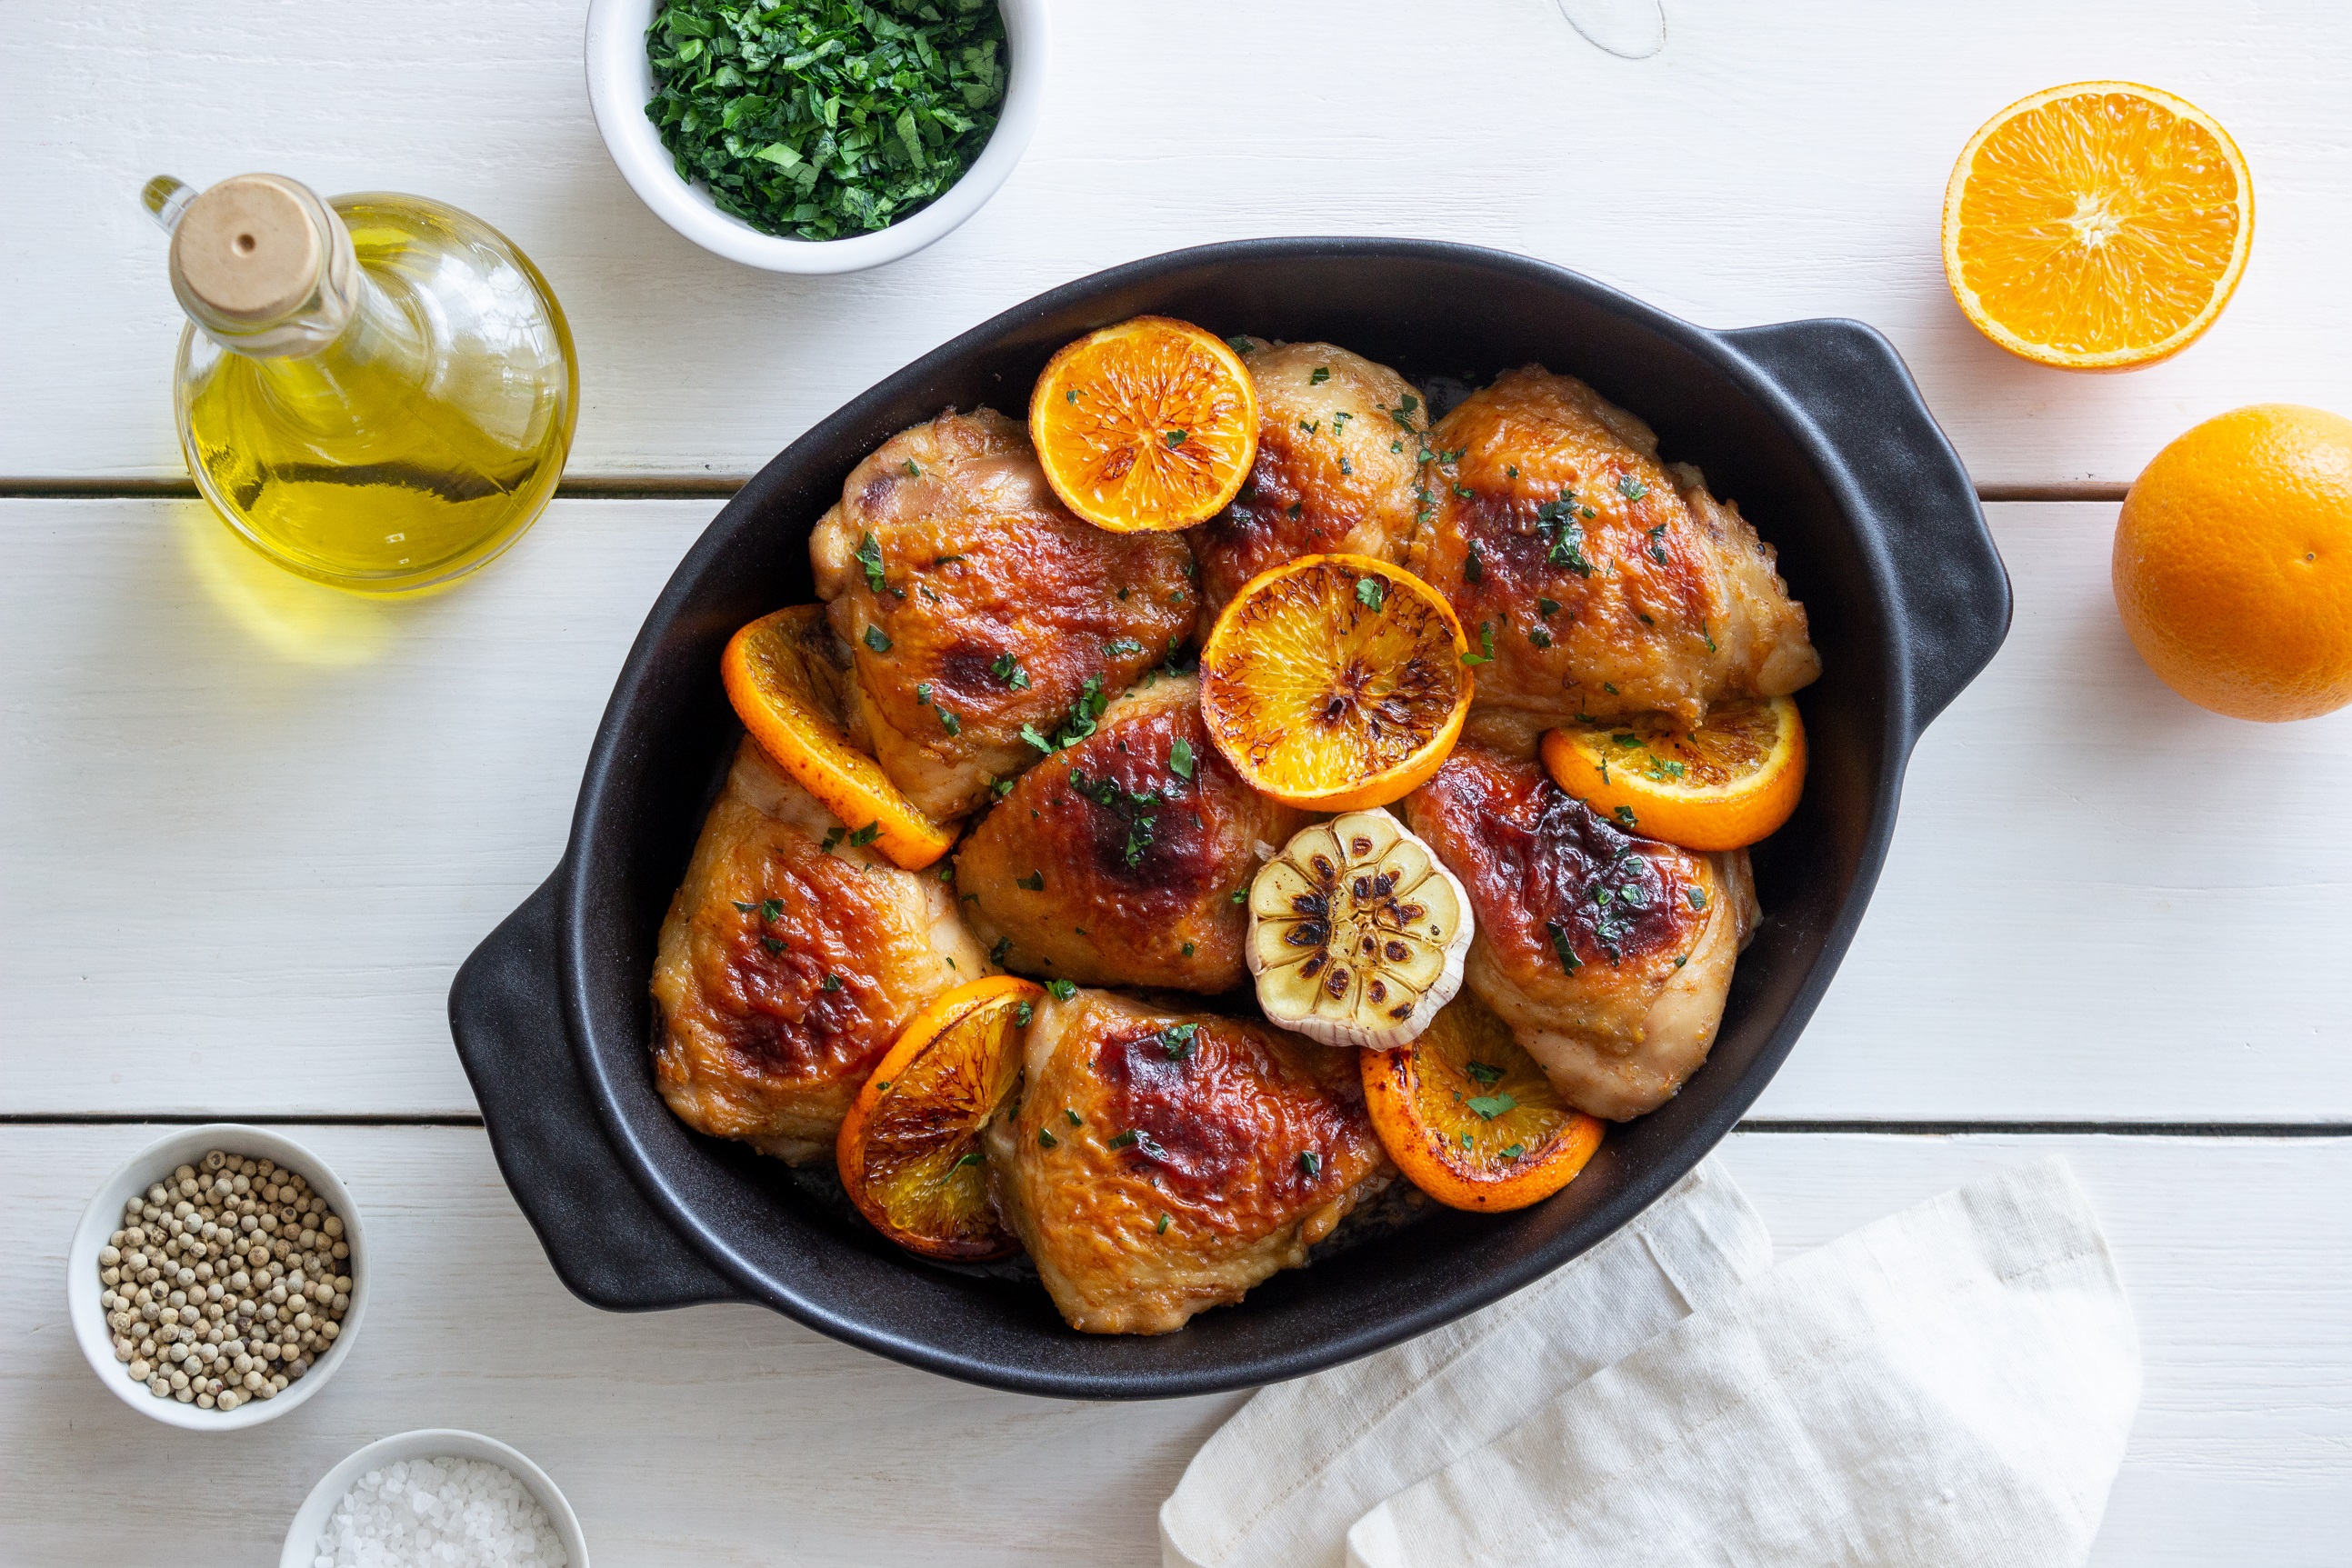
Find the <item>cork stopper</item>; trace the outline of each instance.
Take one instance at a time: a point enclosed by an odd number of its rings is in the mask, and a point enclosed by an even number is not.
[[[173,232],[171,256],[176,277],[197,306],[226,321],[257,326],[282,319],[307,302],[320,289],[325,240],[311,213],[317,200],[295,182],[269,174],[244,174],[219,183],[190,202]]]

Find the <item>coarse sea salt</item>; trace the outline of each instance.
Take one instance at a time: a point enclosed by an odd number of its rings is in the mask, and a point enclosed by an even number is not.
[[[396,1462],[362,1475],[334,1509],[314,1552],[314,1568],[567,1568],[569,1559],[547,1511],[518,1477],[499,1463],[458,1458],[436,1458]]]

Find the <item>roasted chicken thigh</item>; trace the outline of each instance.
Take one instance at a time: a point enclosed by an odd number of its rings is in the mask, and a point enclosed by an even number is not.
[[[1022,427],[991,409],[949,413],[893,437],[850,473],[840,501],[817,522],[810,542],[817,591],[853,658],[850,727],[902,790],[935,819],[964,815],[1041,754],[1022,737],[1024,726],[1050,739],[1081,704],[1095,707],[1166,658],[1192,632],[1198,607],[1192,556],[1181,539],[1163,533],[1113,534],[1075,518],[1051,492]]]
[[[1551,720],[1662,710],[1696,722],[1711,701],[1728,695],[1784,695],[1806,685],[1820,673],[1804,613],[1775,570],[1775,555],[1731,505],[1713,499],[1695,467],[1662,465],[1649,427],[1579,381],[1532,366],[1506,374],[1452,410],[1431,434],[1427,485],[1434,507],[1417,535],[1407,565],[1449,598],[1474,643],[1491,635],[1493,661],[1477,668],[1477,702]]]
[[[1273,344],[1244,338],[1260,411],[1258,445],[1251,472],[1230,507],[1187,535],[1201,566],[1201,587],[1207,614],[1213,617],[1252,576],[1302,555],[1351,552],[1402,564],[1414,528],[1422,445],[1428,414],[1410,384],[1394,371],[1325,342]]]
[[[1020,973],[1092,985],[1124,984],[1217,993],[1244,983],[1247,910],[1233,899],[1257,870],[1256,843],[1284,841],[1307,819],[1246,786],[1212,744],[1199,713],[1197,676],[1165,676],[1127,692],[1105,712],[1093,734],[1025,773],[965,840],[957,860],[956,883],[977,936],[996,964]]]
[[[746,739],[709,815],[661,929],[652,986],[664,1027],[654,1055],[657,1086],[675,1113],[699,1132],[740,1140],[795,1164],[828,1152],[857,1087],[911,1014],[943,991],[984,973],[984,956],[956,916],[951,891],[934,876],[899,870],[868,849],[849,844],[844,826]]]
[[[1540,766],[1465,742],[1402,806],[1404,817],[1465,885],[1477,925],[1465,967],[1466,987],[1507,1023],[1570,1103],[1594,1115],[1623,1121],[1662,1104],[1706,1059],[1721,1017],[1734,965],[1758,918],[1745,851],[1704,856],[1621,831],[1553,784]]]
[[[1066,1321],[1085,1333],[1171,1333],[1204,1308],[1233,1301],[1278,1270],[1303,1265],[1308,1248],[1394,1174],[1369,1123],[1355,1052],[1331,1050],[1266,1026],[1202,1013],[1177,1013],[1110,992],[1086,990],[1039,1004],[1027,1039],[1024,1087],[1016,1113],[1001,1116],[985,1135],[996,1195]]]

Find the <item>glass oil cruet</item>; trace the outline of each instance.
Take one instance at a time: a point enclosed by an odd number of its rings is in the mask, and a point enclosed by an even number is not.
[[[247,173],[198,193],[169,176],[149,181],[142,200],[171,235],[170,280],[190,322],[181,339],[175,373],[175,417],[185,457],[200,491],[235,532],[282,567],[362,594],[395,594],[440,587],[494,559],[530,527],[557,486],[577,419],[578,393],[572,341],[560,305],[530,259],[495,230],[460,210],[408,194],[361,193],[324,201],[290,178]]]

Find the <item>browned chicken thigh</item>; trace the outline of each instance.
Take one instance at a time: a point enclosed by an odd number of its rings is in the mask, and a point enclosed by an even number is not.
[[[1579,381],[1532,366],[1507,373],[1448,413],[1428,439],[1437,460],[1426,469],[1434,510],[1417,536],[1407,564],[1450,599],[1475,643],[1491,635],[1493,660],[1476,670],[1479,705],[1524,711],[1538,721],[1664,711],[1696,722],[1712,700],[1730,695],[1784,695],[1810,683],[1820,672],[1802,607],[1790,600],[1771,550],[1731,506],[1710,497],[1696,469],[1660,464],[1654,433]]]
[[[660,932],[652,988],[665,1028],[654,1055],[657,1086],[673,1111],[694,1129],[741,1141],[795,1164],[828,1153],[850,1103],[870,1069],[915,1011],[945,990],[983,974],[984,957],[955,915],[951,892],[933,875],[898,870],[875,852],[846,842],[846,828],[746,739],[708,820]]]
[[[1745,851],[1706,856],[1623,832],[1560,789],[1538,764],[1465,743],[1402,807],[1406,820],[1465,885],[1477,927],[1465,969],[1467,988],[1506,1021],[1570,1103],[1595,1115],[1622,1121],[1657,1107],[1705,1061],[1719,1024],[1734,965],[1758,918]]]
[[[1230,1302],[1277,1270],[1304,1264],[1307,1249],[1394,1174],[1369,1123],[1354,1051],[1334,1051],[1259,1023],[1164,1009],[1105,991],[1079,990],[1066,999],[1040,1002],[1027,1038],[1024,1088],[1017,1112],[996,1122],[985,1135],[996,1197],[1066,1322],[1084,1333],[1171,1333],[1202,1309]]]
[[[1244,983],[1247,911],[1232,897],[1258,869],[1255,844],[1284,842],[1307,818],[1244,785],[1209,739],[1199,711],[1197,676],[1163,676],[1124,695],[1104,713],[1094,734],[1029,771],[965,840],[957,860],[956,884],[977,937],[994,963],[1016,972],[1091,985],[1122,984],[1217,993]]]
[[[1212,617],[1252,576],[1301,556],[1330,552],[1358,553],[1401,564],[1413,531],[1426,413],[1410,384],[1394,371],[1325,342],[1274,344],[1243,338],[1259,403],[1259,438],[1252,471],[1229,507],[1187,534],[1200,564],[1204,611]]]
[[[816,587],[854,660],[850,728],[916,804],[939,820],[965,814],[1041,755],[1022,737],[1024,726],[1051,739],[1080,704],[1093,709],[1164,660],[1191,632],[1198,608],[1191,552],[1180,538],[1163,533],[1113,534],[1074,517],[1051,492],[1022,426],[986,408],[970,414],[949,413],[892,438],[851,472],[841,501],[821,518],[810,538]]]

